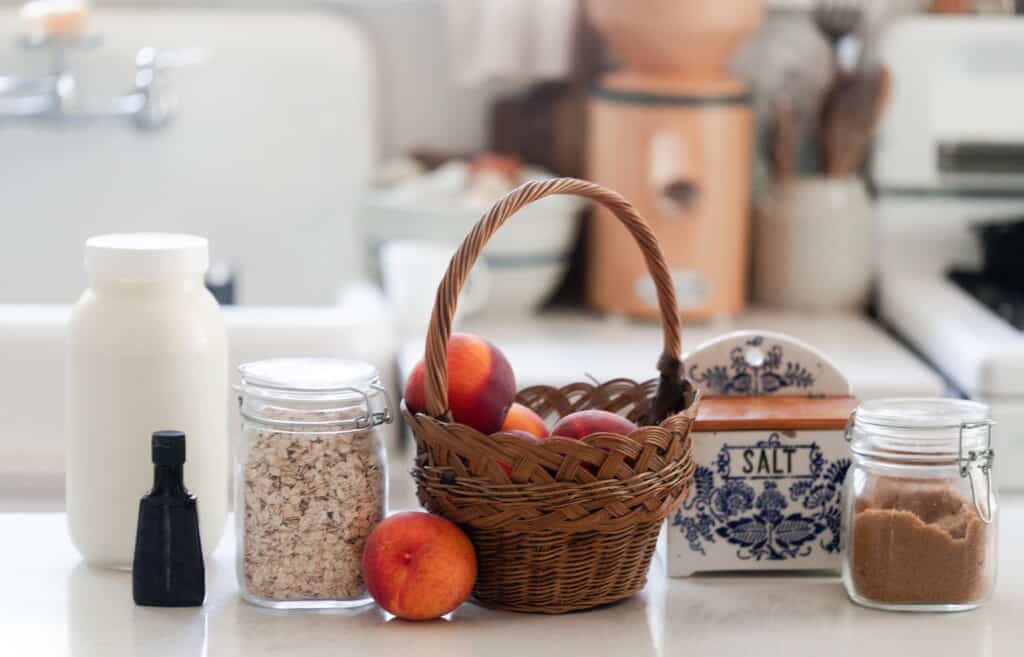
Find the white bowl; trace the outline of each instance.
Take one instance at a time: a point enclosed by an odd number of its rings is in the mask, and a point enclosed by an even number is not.
[[[489,314],[504,314],[528,312],[544,301],[561,281],[569,264],[569,256],[577,231],[578,212],[587,201],[575,196],[559,195],[544,198],[525,207],[508,219],[487,244],[483,253],[491,273],[491,293],[483,312]],[[397,204],[386,201],[386,194],[374,193],[364,199],[358,210],[366,239],[375,254],[382,243],[392,240],[418,240],[459,244],[488,209],[457,206],[442,207],[435,205]]]
[[[496,262],[494,258],[486,258],[490,272],[491,290],[487,302],[479,314],[494,315],[523,314],[534,310],[551,295],[564,277],[569,265],[569,256],[566,254],[547,261],[541,259],[517,261],[511,260],[503,260]]]

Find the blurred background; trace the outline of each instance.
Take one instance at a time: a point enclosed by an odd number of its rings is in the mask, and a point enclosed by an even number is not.
[[[209,237],[214,261],[207,282],[225,308],[232,364],[273,356],[330,354],[369,359],[396,385],[420,356],[436,284],[457,244],[497,198],[525,180],[560,175],[589,178],[624,194],[653,225],[669,263],[683,312],[685,350],[735,327],[784,331],[831,355],[861,397],[950,395],[986,401],[999,422],[1000,486],[1024,487],[1024,141],[1024,23],[1014,2],[953,0],[648,0],[338,0],[319,2],[134,0],[38,0],[29,4],[0,0],[0,368],[0,496],[7,506],[59,505],[63,476],[63,339],[68,309],[86,286],[81,247],[89,235],[130,231],[190,232]],[[652,377],[660,343],[654,289],[638,251],[611,215],[572,197],[551,197],[522,210],[490,242],[460,298],[459,326],[493,339],[515,364],[520,386],[619,376]]]

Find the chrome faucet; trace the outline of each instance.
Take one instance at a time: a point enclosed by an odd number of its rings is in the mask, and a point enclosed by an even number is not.
[[[136,68],[132,88],[126,94],[99,100],[81,98],[78,87],[78,80],[70,64],[72,51],[95,48],[100,42],[99,37],[87,36],[72,38],[23,38],[20,43],[25,49],[45,51],[50,54],[50,73],[36,78],[0,75],[0,122],[11,119],[42,119],[60,123],[76,121],[127,117],[140,130],[156,130],[162,128],[175,116],[178,106],[176,97],[169,88],[164,70],[194,65],[207,61],[203,49],[161,50],[146,46],[137,52],[135,60]]]

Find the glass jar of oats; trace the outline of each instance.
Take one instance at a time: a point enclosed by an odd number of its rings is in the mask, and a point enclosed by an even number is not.
[[[985,405],[971,401],[951,399],[890,399],[864,402],[851,416],[847,431],[852,457],[845,483],[842,523],[842,574],[845,587],[852,600],[864,606],[897,611],[961,611],[981,606],[991,595],[995,586],[997,501],[993,485],[992,423]]]
[[[240,366],[239,397],[243,428],[236,464],[237,577],[242,598],[254,604],[276,608],[320,608],[357,606],[371,601],[361,575],[361,558],[367,536],[387,512],[387,470],[383,439],[377,427],[392,420],[393,412],[375,368],[369,364],[329,358],[286,358],[254,362]]]

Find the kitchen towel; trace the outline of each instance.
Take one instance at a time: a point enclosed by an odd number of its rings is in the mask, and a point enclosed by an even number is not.
[[[564,78],[569,74],[573,50],[573,36],[578,8],[577,0],[446,0],[446,17],[450,60],[455,80],[466,86],[495,80],[526,83]]]

